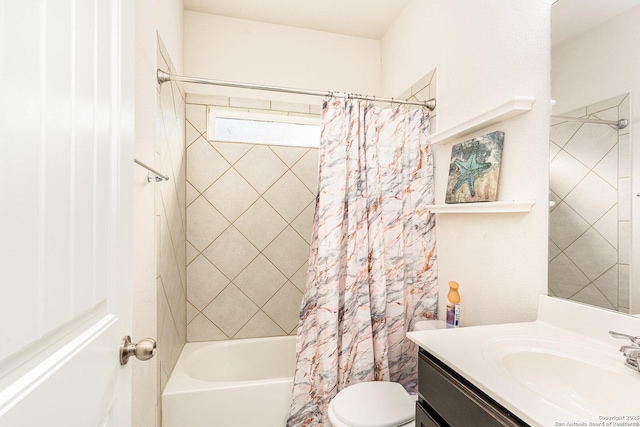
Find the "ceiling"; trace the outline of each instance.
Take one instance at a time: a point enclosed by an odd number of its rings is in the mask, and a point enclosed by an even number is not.
[[[640,0],[558,0],[554,2],[552,9],[552,45],[556,46],[574,38],[583,33],[594,28],[631,8],[635,7],[640,5]]]
[[[182,0],[186,10],[269,23],[374,39],[380,39],[402,10],[409,0]]]

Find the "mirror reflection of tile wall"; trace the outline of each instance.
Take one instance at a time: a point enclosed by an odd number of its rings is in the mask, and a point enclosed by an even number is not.
[[[553,204],[550,209],[549,254],[549,295],[625,312],[629,312],[629,273],[631,234],[631,208],[629,127],[619,130],[609,125],[565,121],[554,119],[551,126],[550,147],[550,199]],[[622,118],[629,118],[629,94],[625,94],[560,115],[616,121]]]

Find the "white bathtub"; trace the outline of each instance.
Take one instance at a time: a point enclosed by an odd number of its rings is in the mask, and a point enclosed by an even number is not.
[[[272,427],[284,427],[288,415],[295,365],[295,336],[196,343],[186,343],[162,396],[162,427],[245,427],[249,426]]]

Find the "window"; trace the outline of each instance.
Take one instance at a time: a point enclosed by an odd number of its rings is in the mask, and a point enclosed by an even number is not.
[[[318,148],[320,136],[320,118],[311,116],[295,116],[284,113],[260,113],[232,110],[226,110],[209,107],[208,111],[207,134],[207,139],[219,141],[292,146]]]

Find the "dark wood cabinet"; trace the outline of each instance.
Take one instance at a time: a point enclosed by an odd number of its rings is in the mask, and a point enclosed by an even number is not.
[[[525,427],[529,425],[518,418],[448,366],[425,350],[420,347],[418,372],[419,376],[419,397],[416,407],[416,427],[466,427],[470,426],[479,427]]]

